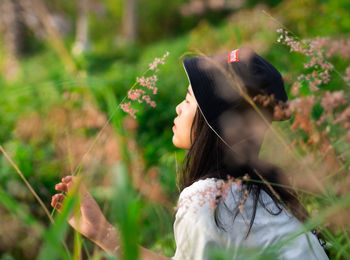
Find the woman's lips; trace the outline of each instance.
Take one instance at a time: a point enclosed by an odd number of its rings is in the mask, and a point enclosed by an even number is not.
[[[173,122],[174,124],[174,126],[172,128],[173,132],[176,128],[176,122],[175,124],[176,119],[176,117]]]

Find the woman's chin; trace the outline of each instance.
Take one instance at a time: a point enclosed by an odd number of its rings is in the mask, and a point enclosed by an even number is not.
[[[177,145],[177,141],[175,135],[173,135],[172,140],[173,145],[176,147],[179,147]]]
[[[173,145],[178,148],[182,149],[181,143],[178,141],[174,133],[172,140]]]
[[[176,139],[175,134],[172,139],[172,142],[174,146],[180,149],[189,150],[189,146],[188,148],[185,144],[184,146],[184,143],[178,142],[180,141]]]

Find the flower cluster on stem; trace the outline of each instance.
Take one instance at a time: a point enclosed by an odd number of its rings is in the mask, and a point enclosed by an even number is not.
[[[137,79],[133,86],[128,92],[127,98],[131,101],[121,104],[121,109],[135,119],[136,119],[135,113],[139,111],[132,107],[132,102],[144,103],[143,102],[148,104],[152,107],[156,107],[156,102],[152,99],[150,95],[157,95],[158,89],[156,86],[156,82],[158,81],[158,77],[155,73],[159,71],[158,66],[160,64],[165,65],[165,59],[169,56],[169,52],[167,52],[160,58],[155,58],[153,62],[149,64],[149,68],[144,74],[148,71],[154,71],[153,75],[146,77],[144,76],[135,78]],[[138,84],[140,88],[133,89]]]
[[[277,29],[279,36],[277,41],[288,46],[291,52],[297,52],[306,56],[307,60],[304,64],[305,73],[298,76],[296,81],[291,85],[291,93],[295,98],[288,103],[288,115],[295,115],[290,128],[297,131],[301,130],[303,136],[296,142],[294,142],[293,147],[297,142],[302,149],[317,148],[317,154],[326,160],[328,164],[329,169],[335,169],[339,166],[335,163],[340,161],[340,158],[344,157],[347,153],[338,154],[332,143],[342,139],[346,141],[345,146],[350,144],[349,132],[350,128],[350,115],[349,98],[343,90],[330,91],[321,87],[330,83],[331,76],[331,72],[335,70],[334,65],[328,60],[334,56],[338,56],[344,59],[350,59],[350,40],[346,39],[332,39],[329,37],[317,37],[312,39],[300,40],[293,36],[286,29]],[[350,84],[350,66],[345,69],[343,80],[345,84]],[[304,95],[301,95],[300,88],[303,88]],[[310,90],[305,97],[305,91]]]
[[[277,42],[285,44],[290,47],[290,52],[297,52],[303,54],[309,58],[308,62],[304,63],[304,68],[308,69],[308,73],[299,75],[298,80],[301,83],[306,83],[311,91],[317,91],[321,85],[329,83],[330,79],[330,74],[334,67],[327,59],[328,55],[325,55],[329,52],[325,52],[325,42],[323,38],[319,37],[312,39],[307,39],[299,41],[290,35],[288,31],[280,28],[276,31],[280,34]],[[298,85],[294,85],[294,93],[298,93],[296,88],[301,86],[300,84]]]

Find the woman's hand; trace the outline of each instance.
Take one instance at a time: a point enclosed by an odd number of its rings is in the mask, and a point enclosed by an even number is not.
[[[79,211],[74,210],[68,220],[69,224],[76,230],[99,245],[100,246],[107,251],[113,251],[117,247],[116,236],[116,229],[107,221],[98,205],[87,189],[85,185],[81,182],[79,178],[71,176],[67,176],[61,179],[63,181],[55,185],[55,190],[65,192],[69,196],[73,189],[76,188],[76,192],[80,197]],[[62,204],[67,195],[61,193],[53,195],[51,205],[60,212],[62,207]]]
[[[120,257],[121,253],[119,249],[118,231],[107,221],[95,200],[88,191],[86,187],[77,177],[67,176],[62,179],[62,182],[58,183],[55,187],[56,190],[64,192],[69,196],[69,194],[76,186],[78,194],[80,194],[80,199],[79,212],[73,212],[68,221],[71,226],[78,231],[101,247],[104,250],[108,253],[116,255]],[[170,259],[142,247],[140,247],[140,259],[147,260],[168,260]],[[62,193],[53,195],[51,205],[59,211],[61,211],[63,201],[67,197]]]

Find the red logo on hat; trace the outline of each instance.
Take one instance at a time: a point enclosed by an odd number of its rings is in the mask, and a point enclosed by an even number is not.
[[[240,60],[239,59],[238,53],[239,49],[236,49],[229,53],[228,58],[228,63],[236,62]]]

